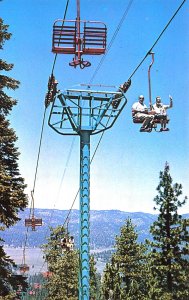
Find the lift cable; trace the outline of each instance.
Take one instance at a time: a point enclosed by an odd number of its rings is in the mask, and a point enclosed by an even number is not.
[[[165,27],[159,36],[156,40],[153,45],[147,53],[146,55],[141,62],[133,72],[129,78],[130,80],[142,64],[146,58],[158,42],[161,37],[167,28],[178,12],[179,11],[186,0],[184,0],[174,14]],[[71,212],[73,208],[73,206],[79,193],[79,188],[78,190],[75,197],[73,201],[70,209],[63,225],[64,226],[68,219]],[[102,139],[105,132],[102,132],[101,136],[98,143],[96,147],[90,163],[91,163],[94,158],[95,155]],[[103,61],[103,58],[106,56],[104,55],[99,64],[97,68],[90,81],[91,82],[92,82]],[[130,7],[132,3],[132,1],[130,1],[129,5],[126,10],[121,20],[124,20],[124,16],[127,14]],[[112,45],[114,39],[112,37],[112,39],[109,45],[111,44]],[[120,24],[124,23],[120,21],[120,23],[118,24]],[[108,45],[108,50],[110,49]],[[116,29],[115,33],[117,31]],[[116,34],[113,35],[116,36]],[[120,27],[119,28],[120,30]]]
[[[149,54],[150,53],[151,53],[153,49],[160,39],[168,27],[179,11],[185,2],[187,0],[184,0],[180,5],[172,17],[162,31],[150,49],[146,54],[145,56],[139,64],[135,69],[131,75],[130,75],[129,79],[131,79],[138,69],[142,64]]]
[[[69,0],[67,0],[66,6],[63,19],[62,26],[63,28],[64,22],[64,21],[66,18],[67,11],[69,3]],[[58,54],[56,52],[55,56],[52,68],[52,69],[51,73],[52,75],[54,70],[57,57]]]
[[[92,77],[91,78],[90,83],[92,83],[95,77],[108,53],[118,33],[128,13],[134,0],[130,0],[128,5],[115,31],[108,45],[106,52],[101,59]]]
[[[39,159],[41,150],[42,139],[43,135],[44,127],[46,112],[46,108],[45,107],[43,118],[41,132],[40,138],[39,147],[37,158],[36,168],[35,173],[34,179],[33,190],[32,189],[33,194],[34,194],[36,182],[38,167],[39,163]]]

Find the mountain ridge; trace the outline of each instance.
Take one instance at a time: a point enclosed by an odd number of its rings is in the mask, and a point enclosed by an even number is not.
[[[123,226],[126,219],[130,218],[135,226],[138,236],[138,241],[142,242],[146,239],[150,239],[151,237],[149,231],[150,227],[157,217],[157,215],[143,212],[126,212],[118,210],[90,210],[90,248],[93,249],[110,248],[114,246],[115,236],[120,234],[120,228]],[[1,232],[1,236],[7,246],[16,247],[22,247],[25,241],[26,232],[27,230],[27,247],[38,247],[48,241],[46,239],[49,234],[49,226],[56,227],[59,225],[63,225],[68,214],[69,210],[35,208],[35,218],[42,218],[43,226],[37,227],[36,231],[32,231],[30,227],[28,231],[24,224],[27,217],[28,219],[30,210],[28,208],[19,213],[20,221],[15,225]],[[71,235],[73,235],[75,239],[76,247],[78,246],[79,228],[79,210],[73,209],[70,214],[68,229]],[[189,214],[184,214],[182,217],[189,218]]]

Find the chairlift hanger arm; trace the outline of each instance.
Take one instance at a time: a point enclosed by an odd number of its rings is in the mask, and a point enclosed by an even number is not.
[[[151,52],[147,53],[152,56],[152,60],[149,66],[148,71],[148,79],[149,93],[149,102],[150,110],[152,110],[152,101],[151,86],[151,73],[150,75],[151,68],[154,62],[154,52],[149,51]]]

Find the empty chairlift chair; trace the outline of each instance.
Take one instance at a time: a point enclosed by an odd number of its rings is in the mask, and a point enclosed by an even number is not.
[[[84,61],[81,55],[100,55],[105,53],[106,49],[107,29],[104,23],[97,21],[83,21],[78,18],[75,20],[61,20],[59,19],[54,22],[53,29],[52,48],[52,52],[56,54],[74,54],[74,58],[68,65],[76,67],[78,64],[82,68],[92,65],[89,61]]]
[[[38,226],[42,226],[42,219],[40,218],[35,218],[33,215],[32,218],[25,219],[25,226],[27,227],[31,227],[33,232],[34,231],[37,229],[34,227]]]

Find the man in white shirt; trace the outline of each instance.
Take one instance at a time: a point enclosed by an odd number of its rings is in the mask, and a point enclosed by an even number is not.
[[[171,96],[169,94],[170,104],[168,105],[164,105],[161,101],[161,97],[159,96],[156,97],[156,102],[152,107],[152,109],[155,113],[155,117],[154,115],[155,120],[160,120],[161,127],[160,131],[167,131],[170,129],[166,127],[167,125],[168,119],[166,110],[173,107],[173,101]]]
[[[140,95],[138,99],[138,102],[134,103],[132,107],[132,113],[133,119],[140,119],[138,120],[143,121],[142,126],[140,129],[141,132],[151,132],[152,129],[151,124],[154,118],[154,116],[148,114],[148,109],[146,105],[144,103],[144,96],[142,95]]]

